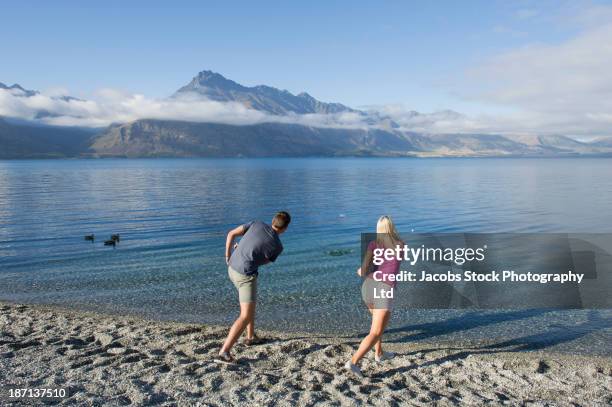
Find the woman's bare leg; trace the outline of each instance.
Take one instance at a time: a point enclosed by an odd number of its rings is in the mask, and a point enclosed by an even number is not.
[[[381,340],[382,335],[390,317],[390,311],[385,309],[372,309],[372,323],[370,332],[362,341],[358,349],[353,356],[351,360],[352,364],[357,364],[367,353],[373,347]]]
[[[246,331],[246,335],[247,339],[252,339],[255,337],[254,328],[254,319],[253,321],[247,324]]]
[[[381,338],[376,342],[374,347],[375,349],[375,354],[379,356],[383,354],[382,343],[382,335]],[[368,309],[371,315],[373,315],[374,305],[372,304],[367,304]]]
[[[226,340],[221,348],[221,352],[229,352],[247,326],[248,324],[252,324],[254,320],[256,302],[252,302],[250,303],[240,303],[240,316],[236,320],[230,329]]]
[[[377,342],[376,342],[374,347],[376,355],[380,357],[383,353],[382,344],[382,334],[380,338]]]

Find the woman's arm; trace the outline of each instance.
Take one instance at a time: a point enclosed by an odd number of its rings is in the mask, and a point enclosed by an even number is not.
[[[238,236],[240,236],[244,235],[246,231],[244,225],[241,225],[233,229],[227,234],[225,250],[225,254],[226,264],[229,264],[229,259],[231,255],[232,248],[234,239]]]
[[[365,277],[367,274],[367,272],[372,261],[373,255],[373,251],[368,249],[365,254],[362,265],[357,271],[357,274],[361,277]]]

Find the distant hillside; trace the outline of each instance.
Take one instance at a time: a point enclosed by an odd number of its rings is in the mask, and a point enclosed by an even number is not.
[[[191,123],[175,121],[141,120],[135,122],[111,127],[105,133],[98,136],[91,147],[93,154],[100,156],[121,156],[132,157],[155,156],[204,157],[259,157],[282,156],[331,156],[354,155],[404,155],[413,149],[411,141],[401,135],[382,131],[349,130],[326,128],[316,128],[290,124],[268,123],[245,126],[205,123]]]
[[[596,147],[603,148],[612,149],[612,137],[608,137],[610,138],[605,138],[599,139],[591,143],[592,145]]]
[[[56,158],[80,156],[88,152],[93,134],[90,129],[17,124],[10,123],[0,117],[0,159],[21,158]]]
[[[176,121],[141,120],[135,122],[114,126],[97,136],[91,147],[92,153],[98,156],[148,157],[153,156],[196,157],[256,157],[279,156],[416,156],[420,157],[449,156],[550,156],[611,153],[612,148],[593,147],[584,143],[573,144],[574,140],[566,138],[544,138],[536,143],[528,144],[501,136],[481,134],[427,135],[390,130],[371,129],[367,130],[353,129],[318,128],[290,124],[270,123],[246,126],[204,123],[191,123]]]
[[[94,135],[90,129],[33,125],[11,122],[0,119],[0,159],[16,158],[107,157],[241,157],[306,156],[402,156],[431,157],[546,156],[612,154],[612,147],[603,142],[574,144],[572,139],[554,137],[550,139],[544,138],[526,143],[501,136],[484,134],[426,135],[395,130],[318,128],[292,124],[270,123],[242,126],[208,123],[194,123],[177,121],[143,120],[112,126]]]

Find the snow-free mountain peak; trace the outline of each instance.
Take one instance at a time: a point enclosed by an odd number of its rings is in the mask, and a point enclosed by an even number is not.
[[[282,90],[266,85],[259,85],[251,87],[245,86],[226,78],[221,74],[207,70],[200,72],[186,85],[182,87],[175,93],[175,97],[190,93],[194,93],[215,101],[226,102],[238,102],[249,108],[276,115],[319,113],[323,114],[355,111],[352,109],[339,103],[328,103],[319,101],[305,92],[295,95],[286,90]]]

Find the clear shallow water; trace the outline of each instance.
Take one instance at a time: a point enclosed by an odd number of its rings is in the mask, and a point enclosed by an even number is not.
[[[277,210],[288,209],[294,218],[289,231],[282,236],[286,253],[260,273],[258,325],[270,328],[352,335],[367,331],[369,322],[360,297],[360,281],[356,276],[360,233],[373,231],[378,215],[391,214],[402,232],[612,232],[612,159],[358,159],[205,159],[0,161],[0,299],[23,302],[59,304],[76,308],[145,315],[150,318],[212,323],[228,323],[237,313],[236,295],[227,277],[223,258],[225,234],[232,227],[252,219],[269,220]],[[396,310],[390,331],[390,339],[401,341],[484,341],[526,349],[545,349],[611,355],[612,311],[414,311]],[[102,239],[119,232],[123,239],[116,249],[102,246]],[[353,249],[353,253],[342,256],[329,256],[330,250]],[[98,238],[94,244],[84,241],[82,236],[94,232]]]

